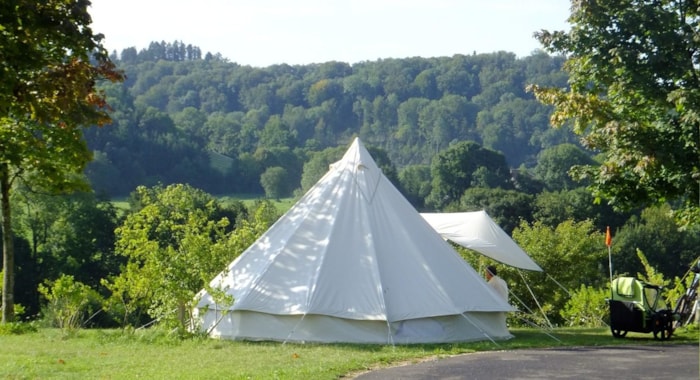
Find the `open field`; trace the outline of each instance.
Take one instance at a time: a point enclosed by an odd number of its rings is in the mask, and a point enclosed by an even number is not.
[[[259,194],[247,195],[235,194],[237,195],[217,195],[216,198],[224,205],[230,202],[235,201],[240,201],[244,203],[246,207],[250,207],[254,205],[258,201],[264,199],[264,196]],[[298,200],[295,198],[284,198],[280,199],[269,199],[275,206],[279,210],[280,214],[285,212]]]
[[[264,199],[264,195],[256,194],[247,195],[243,194],[233,194],[229,195],[216,195],[215,197],[224,205],[234,201],[240,201],[244,203],[246,207],[250,207],[255,204],[256,201]],[[269,199],[274,204],[281,214],[287,211],[297,200],[296,198],[285,198],[281,199]],[[124,212],[128,211],[130,207],[129,205],[128,198],[111,199],[111,203],[119,210]]]
[[[662,342],[653,339],[653,334],[629,333],[626,339],[614,339],[607,329],[590,329],[568,328],[555,330],[547,334],[537,329],[511,329],[515,339],[495,343],[491,341],[453,344],[394,346],[336,344],[286,344],[270,342],[236,342],[199,338],[180,340],[168,337],[156,331],[123,332],[119,330],[81,330],[69,335],[55,329],[41,329],[37,332],[20,335],[6,335],[0,337],[3,347],[0,351],[0,379],[260,379],[339,379],[370,369],[410,362],[418,362],[426,358],[443,357],[479,351],[520,349],[536,347],[569,346],[587,346],[698,343],[698,330],[678,330],[670,340]]]

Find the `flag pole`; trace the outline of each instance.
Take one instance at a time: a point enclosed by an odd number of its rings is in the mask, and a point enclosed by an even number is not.
[[[609,225],[607,227],[606,232],[605,243],[607,247],[608,251],[609,263],[609,271],[611,286],[611,290],[612,288],[612,283],[613,277],[612,272],[613,274],[612,267],[611,252],[612,238]]]

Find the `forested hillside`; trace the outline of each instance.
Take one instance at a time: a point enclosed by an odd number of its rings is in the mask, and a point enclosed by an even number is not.
[[[298,66],[278,65],[261,68],[240,65],[181,42],[154,43],[142,51],[131,48],[112,53],[112,60],[128,75],[125,83],[104,85],[112,109],[113,126],[86,131],[86,138],[96,156],[87,173],[95,189],[111,196],[126,196],[138,185],[188,183],[211,193],[264,193],[261,177],[267,172],[268,182],[281,183],[276,192],[284,196],[301,187],[303,166],[315,153],[330,147],[347,147],[353,136],[360,136],[367,146],[386,152],[388,160],[399,172],[430,165],[435,156],[456,142],[472,140],[482,147],[503,154],[509,168],[534,168],[540,151],[564,143],[576,143],[570,131],[550,129],[548,119],[551,110],[524,90],[528,84],[566,87],[566,74],[560,69],[564,59],[538,52],[521,59],[509,52],[434,58],[390,59],[357,63],[330,62]]]
[[[2,278],[2,324],[6,331],[36,329],[13,321],[37,321],[69,331],[86,326],[114,327],[163,326],[169,335],[185,336],[192,324],[199,291],[279,220],[280,210],[272,200],[298,196],[311,187],[346,150],[354,137],[359,137],[385,175],[418,211],[446,212],[484,210],[545,272],[525,272],[502,265],[497,271],[509,284],[512,303],[527,314],[509,319],[509,326],[545,322],[548,327],[570,325],[600,326],[606,316],[612,276],[635,276],[666,287],[666,300],[677,300],[689,281],[687,264],[697,263],[700,240],[700,194],[698,160],[700,84],[700,52],[696,10],[682,2],[616,4],[579,2],[571,10],[571,30],[534,34],[546,50],[522,58],[508,52],[368,61],[356,63],[326,62],[304,65],[244,66],[182,42],[155,42],[141,51],[131,48],[109,54],[90,27],[89,2],[9,0],[0,16],[0,62],[12,75],[0,76],[0,190],[3,249]],[[492,262],[462,247],[454,248],[476,270]],[[236,299],[212,293],[222,309]],[[253,195],[254,204],[221,195]]]
[[[569,298],[568,291],[584,285],[602,289],[608,278],[608,260],[602,238],[607,225],[616,233],[612,261],[616,273],[636,274],[644,270],[639,254],[666,276],[679,276],[694,257],[700,236],[695,228],[678,230],[668,206],[624,211],[613,210],[604,200],[596,201],[584,182],[576,182],[567,174],[574,165],[598,165],[596,157],[581,147],[569,128],[550,128],[550,109],[525,90],[528,85],[567,87],[567,75],[562,70],[563,59],[538,52],[521,59],[508,52],[435,58],[388,59],[354,64],[331,62],[299,66],[279,65],[262,68],[242,66],[187,44],[162,42],[141,51],[131,48],[111,56],[128,78],[122,83],[100,84],[111,106],[112,125],[85,129],[84,135],[95,156],[86,171],[94,191],[57,197],[18,187],[12,199],[18,258],[16,298],[29,320],[42,314],[52,319],[50,296],[36,290],[70,288],[75,281],[100,294],[76,298],[89,299],[90,323],[98,326],[137,325],[166,316],[189,301],[216,272],[243,251],[280,216],[268,200],[252,206],[213,195],[246,193],[275,199],[295,195],[310,188],[346,150],[355,135],[360,137],[384,173],[419,211],[461,211],[484,210],[552,277],[562,280],[563,290],[537,273],[527,274],[528,283],[539,285],[538,294],[546,295],[547,317],[556,323],[584,323],[582,317],[563,313]],[[116,208],[109,198],[128,196],[128,207]],[[527,288],[514,287],[511,293],[527,299]],[[519,278],[513,269],[502,268],[507,279]],[[462,249],[465,259],[476,260]],[[575,291],[585,295],[589,287]]]

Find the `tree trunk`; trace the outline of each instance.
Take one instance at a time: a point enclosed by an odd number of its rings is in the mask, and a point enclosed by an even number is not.
[[[13,235],[11,227],[10,192],[9,165],[0,163],[0,213],[2,229],[3,249],[3,266],[2,299],[2,324],[14,321],[14,254]]]

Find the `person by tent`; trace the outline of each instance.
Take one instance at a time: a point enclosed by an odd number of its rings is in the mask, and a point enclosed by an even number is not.
[[[488,285],[494,289],[506,302],[508,302],[509,292],[508,286],[505,280],[498,276],[496,266],[490,265],[486,267],[485,275]],[[500,323],[506,324],[507,316],[505,312],[498,313],[498,319],[502,322]]]
[[[506,302],[508,301],[509,291],[506,281],[497,275],[497,270],[495,266],[491,265],[486,267],[486,279],[488,283]]]

